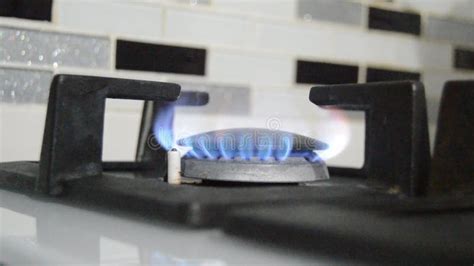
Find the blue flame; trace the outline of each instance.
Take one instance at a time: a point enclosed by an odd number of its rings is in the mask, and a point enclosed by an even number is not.
[[[209,135],[203,135],[198,138],[197,142],[199,150],[203,151],[204,157],[213,160],[218,159],[219,155],[218,151],[215,149],[207,149],[212,145],[211,142],[212,141]]]
[[[175,137],[173,131],[174,108],[172,103],[160,105],[160,111],[157,112],[153,127],[154,138],[162,149],[169,150],[174,147],[187,149],[191,148],[184,156],[199,159],[218,160],[216,159],[231,160],[237,159],[246,160],[258,159],[263,161],[272,160],[283,161],[290,157],[302,157],[309,161],[314,161],[319,160],[319,156],[313,151],[307,148],[326,144],[319,144],[316,140],[305,137],[306,144],[301,147],[302,143],[298,142],[294,143],[294,134],[287,132],[275,130],[252,128],[231,129],[204,133],[179,140],[177,144],[185,147],[176,146]]]
[[[158,142],[161,147],[166,150],[170,150],[174,145],[175,141],[173,131],[174,108],[173,103],[159,103],[164,105],[160,109],[160,110],[157,114],[153,126],[153,135]]]
[[[279,161],[283,161],[290,157],[302,157],[309,161],[313,162],[319,160],[319,156],[312,150],[301,148],[301,143],[294,145],[294,136],[290,133],[278,131],[251,129],[232,129],[234,130],[208,132],[179,140],[177,144],[193,148],[186,154],[187,157],[214,160],[218,159],[229,160],[237,159],[246,160],[259,159],[263,161],[273,159]],[[307,138],[313,144],[314,140]]]
[[[250,160],[253,156],[254,158],[254,143],[251,135],[249,134],[242,134],[240,137],[239,147],[237,151],[240,158],[247,160]]]
[[[292,138],[288,136],[283,136],[280,140],[280,148],[275,150],[275,158],[278,160],[284,160],[289,156],[291,151],[293,147],[292,140]]]
[[[261,136],[257,138],[258,152],[258,154],[257,155],[260,160],[265,160],[271,157],[272,155],[272,141],[270,137],[268,136]]]
[[[222,133],[224,134],[219,134],[216,136],[217,146],[217,154],[218,158],[228,160],[233,159],[236,155],[235,151],[236,151],[238,143],[237,142],[232,134],[226,134]]]
[[[302,157],[306,159],[307,161],[312,162],[322,161],[321,157],[314,151],[292,151],[291,154],[292,157]]]

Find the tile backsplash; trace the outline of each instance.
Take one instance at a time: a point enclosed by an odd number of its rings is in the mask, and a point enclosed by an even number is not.
[[[362,26],[364,22],[365,8],[362,4],[350,1],[338,0],[334,0],[330,1],[326,0],[297,0],[298,12],[298,17],[303,20],[328,21],[336,23],[342,23],[357,26]],[[344,17],[340,15],[344,13]]]
[[[42,30],[33,30],[16,27],[0,27],[0,62],[7,62],[20,63],[28,65],[40,65],[57,67],[62,66],[92,68],[101,68],[105,69],[110,67],[110,42],[108,38],[102,37],[98,37]]]
[[[455,43],[462,44],[474,44],[474,21],[465,21],[457,19],[449,18],[428,17],[425,25],[424,32],[427,38],[435,40],[443,40]]]
[[[53,0],[33,0],[35,1],[27,0],[2,0],[0,3],[0,16],[9,17],[14,17],[34,20],[47,21],[51,21],[52,5]]]
[[[329,163],[343,166],[359,166],[363,165],[364,115],[345,112],[335,114],[321,109],[307,101],[311,84],[329,84],[384,81],[406,79],[424,81],[429,107],[430,129],[434,128],[442,83],[451,78],[474,79],[474,16],[466,11],[474,1],[452,1],[396,0],[389,2],[362,0],[121,0],[114,1],[80,0],[8,0],[0,2],[0,124],[2,131],[0,161],[39,158],[45,106],[52,75],[58,73],[105,75],[181,83],[184,91],[205,91],[211,95],[207,106],[177,108],[178,126],[195,133],[220,128],[247,126],[264,127],[276,123],[284,129],[331,141],[340,149]],[[105,143],[104,158],[118,160],[133,159],[140,116],[141,106],[111,101],[108,110],[109,122],[105,124]],[[11,143],[28,135],[35,134],[19,149]],[[332,139],[333,132],[344,133],[340,139]],[[120,150],[115,143],[122,143]]]
[[[197,75],[205,75],[206,57],[206,50],[203,49],[156,44],[129,41],[121,40],[117,40],[116,47],[116,69],[121,69],[143,71]]]
[[[44,104],[47,102],[49,93],[49,86],[52,80],[53,75],[53,71],[36,70],[16,68],[6,68],[0,66],[0,104],[3,103]]]
[[[150,38],[158,38],[162,36],[163,18],[163,8],[159,5],[147,5],[139,4],[140,1],[121,1],[71,0],[55,0],[55,23],[65,28],[87,32],[93,32],[101,34],[112,34],[120,36],[146,36]]]
[[[210,95],[209,102],[203,106],[181,106],[176,108],[178,108],[177,112],[182,115],[188,115],[193,113],[197,113],[201,115],[208,115],[219,114],[229,116],[231,120],[231,116],[246,116],[250,115],[252,110],[251,101],[251,92],[249,87],[241,86],[235,86],[219,84],[196,82],[185,82],[178,80],[175,81],[171,80],[169,81],[180,84],[182,91],[191,91],[206,92]]]
[[[421,35],[421,16],[416,13],[395,11],[377,8],[371,7],[370,9],[369,7],[368,26],[370,29],[374,29],[397,32],[410,34],[417,35]]]
[[[386,69],[372,67],[368,67],[366,73],[366,82],[378,82],[382,81],[405,80],[413,80],[417,81],[421,79],[421,75],[420,73],[400,71],[397,71]]]
[[[474,49],[469,49],[455,48],[454,51],[454,66],[456,69],[473,70],[474,70]]]
[[[346,65],[330,63],[316,62],[297,60],[297,73],[296,82],[306,84],[330,84],[353,83],[357,83],[358,79],[358,73],[359,69],[358,66],[350,65]]]

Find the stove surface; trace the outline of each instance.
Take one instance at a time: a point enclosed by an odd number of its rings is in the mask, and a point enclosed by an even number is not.
[[[221,230],[211,229],[191,230],[191,229],[161,222],[126,216],[118,216],[112,213],[81,208],[45,199],[32,198],[16,193],[0,190],[0,262],[6,265],[69,265],[73,264],[102,265],[211,265],[215,266],[232,265],[294,265],[339,264],[347,261],[321,256],[308,256],[286,249],[274,248],[247,242],[224,234]]]

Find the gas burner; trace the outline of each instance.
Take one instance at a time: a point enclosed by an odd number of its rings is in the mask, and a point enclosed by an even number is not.
[[[255,128],[234,128],[203,133],[179,140],[178,144],[192,148],[187,154],[183,162],[184,176],[194,178],[217,181],[273,183],[291,183],[310,182],[329,178],[328,170],[325,163],[319,157],[315,151],[327,149],[327,144],[312,138],[284,131]]]

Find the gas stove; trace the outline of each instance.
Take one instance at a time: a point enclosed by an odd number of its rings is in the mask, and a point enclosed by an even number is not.
[[[178,84],[123,79],[65,75],[54,77],[51,87],[40,162],[9,162],[0,164],[0,188],[31,196],[36,200],[52,199],[67,204],[122,212],[152,221],[166,221],[195,228],[219,228],[230,234],[263,244],[289,248],[309,254],[322,254],[371,262],[408,263],[473,263],[474,215],[474,152],[474,127],[471,122],[474,118],[474,81],[453,81],[446,83],[441,104],[434,154],[430,156],[425,97],[423,84],[409,81],[319,86],[311,88],[309,100],[319,107],[366,111],[365,163],[361,169],[327,166],[317,153],[328,147],[324,142],[308,137],[283,131],[252,128],[241,128],[207,132],[175,141],[187,149],[182,151],[185,156],[170,156],[175,151],[172,128],[175,105],[206,105],[210,96],[201,92],[181,92]],[[136,157],[135,162],[101,162],[105,98],[145,99]],[[178,169],[179,183],[169,182],[176,174],[173,169]]]

